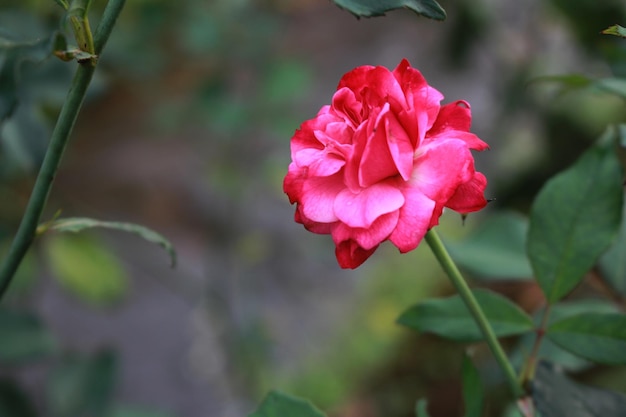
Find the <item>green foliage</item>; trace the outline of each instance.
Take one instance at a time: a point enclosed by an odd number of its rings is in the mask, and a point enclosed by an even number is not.
[[[358,17],[367,17],[382,16],[387,12],[395,9],[406,8],[413,11],[419,15],[436,20],[444,20],[446,16],[445,10],[434,0],[333,0],[338,6],[349,11]]]
[[[581,357],[603,364],[626,364],[626,314],[588,312],[573,316],[554,322],[547,328],[547,336],[562,348]]]
[[[419,400],[416,402],[415,413],[416,417],[430,417],[430,416],[427,410],[427,400],[423,398]]]
[[[75,354],[63,357],[60,362],[53,370],[49,378],[48,391],[48,404],[51,414],[56,417],[67,417],[83,415],[103,415],[109,408],[117,371],[117,359],[111,351],[102,351],[91,357],[80,356]]]
[[[532,271],[525,251],[528,226],[528,221],[522,216],[512,212],[494,213],[492,212],[481,224],[460,242],[446,242],[446,246],[455,262],[461,267],[470,272],[478,279],[500,280],[513,279],[532,279]]]
[[[0,342],[0,363],[7,364],[12,364],[21,363],[38,358],[49,355],[54,352],[56,346],[56,342],[54,337],[37,317],[31,313],[27,312],[23,312],[13,311],[2,308],[0,311]]]
[[[172,245],[168,240],[158,233],[144,226],[131,223],[104,221],[88,218],[63,218],[44,225],[43,228],[47,230],[52,230],[60,232],[74,232],[74,233],[93,228],[101,228],[117,230],[128,232],[137,235],[149,242],[154,243],[164,248],[170,257],[171,265],[173,268],[176,263],[176,253]]]
[[[46,240],[46,252],[53,275],[67,290],[83,300],[97,306],[109,305],[120,300],[126,294],[129,284],[127,274],[120,262],[101,241],[86,235],[55,235]]]
[[[591,312],[596,313],[613,313],[617,312],[617,307],[605,300],[599,300],[585,299],[576,301],[560,302],[551,306],[548,321],[548,325],[579,314]],[[557,364],[570,371],[578,371],[587,369],[593,365],[591,362],[562,348],[558,345],[554,343],[548,338],[543,338],[538,352],[537,356],[553,363]],[[521,365],[531,350],[536,338],[535,333],[522,336],[517,349],[513,353],[511,358],[513,362]],[[541,309],[536,315],[535,320],[538,327],[545,310]]]
[[[64,38],[58,31],[48,28],[39,21],[28,14],[16,12],[0,12],[0,178],[34,170],[42,157],[51,130],[47,111],[60,105],[64,99],[72,68],[59,60],[50,58],[60,45],[64,44]]]
[[[271,391],[265,398],[257,410],[247,417],[285,417],[289,416],[308,417],[323,417],[326,415],[317,409],[308,401],[276,391]]]
[[[605,34],[617,36],[624,38],[626,37],[626,28],[623,27],[619,25],[616,24],[609,27],[600,33]]]
[[[553,366],[546,362],[540,361],[532,385],[532,397],[535,405],[542,417],[623,417],[626,409],[626,397],[616,392],[581,385],[569,380],[566,376],[555,370]]]
[[[38,63],[49,57],[54,52],[54,47],[58,41],[58,37],[63,36],[56,32],[46,37],[33,40],[19,39],[4,33],[0,29],[0,59],[0,79],[0,127],[5,119],[10,117],[18,103],[18,93],[21,69],[22,65],[26,62],[31,62]]]
[[[479,373],[471,359],[468,355],[465,354],[462,365],[462,378],[463,396],[465,411],[465,417],[481,417],[483,411],[484,393],[483,385]]]
[[[484,340],[480,329],[459,295],[455,295],[450,297],[441,299],[428,299],[412,307],[403,313],[398,319],[398,323],[421,332],[433,333],[445,338],[457,341],[468,342]],[[488,290],[476,289],[473,293],[491,325],[496,335],[500,337],[522,334],[533,330],[533,324],[531,318],[516,305],[504,297]]]
[[[554,177],[543,187],[532,206],[528,239],[528,254],[537,280],[550,304],[558,301],[577,285],[611,243],[620,224],[623,194],[622,187],[622,176],[619,163],[611,145],[599,145],[591,148],[570,168]],[[611,142],[615,132],[611,129],[604,135],[602,143]]]
[[[616,240],[612,247],[606,252],[602,256],[599,261],[599,267],[602,273],[603,277],[615,291],[622,296],[626,296],[626,200],[622,212],[622,223]]]

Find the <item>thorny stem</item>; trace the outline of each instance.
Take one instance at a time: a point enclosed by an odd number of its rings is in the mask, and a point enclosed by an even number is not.
[[[450,279],[481,330],[484,337],[496,360],[503,371],[510,386],[510,388],[515,398],[520,398],[525,395],[524,391],[519,381],[515,372],[484,313],[469,287],[447,251],[441,240],[435,231],[432,229],[426,233],[425,238],[435,256]]]
[[[51,137],[47,150],[22,219],[8,253],[0,268],[0,301],[6,292],[24,256],[35,238],[37,226],[40,220],[58,168],[84,99],[87,90],[96,68],[96,60],[89,60],[79,64]],[[113,27],[124,5],[125,0],[110,0],[105,9],[100,23],[94,36],[95,55],[99,55],[106,43],[111,33]]]

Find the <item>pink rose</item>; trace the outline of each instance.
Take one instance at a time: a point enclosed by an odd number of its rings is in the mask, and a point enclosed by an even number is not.
[[[469,149],[486,150],[488,145],[470,132],[471,114],[468,102],[460,101],[441,106],[443,95],[428,84],[419,71],[411,66],[407,60],[403,60],[393,72],[384,67],[361,66],[343,75],[330,105],[323,106],[316,117],[303,123],[291,140],[291,163],[284,181],[284,190],[292,204],[296,203],[295,219],[311,232],[331,235],[336,245],[336,256],[341,268],[355,268],[363,263],[383,241],[390,240],[403,254],[416,248],[428,230],[437,225],[444,206],[464,214],[479,210],[487,204],[484,196],[486,177],[474,169],[474,158]]]

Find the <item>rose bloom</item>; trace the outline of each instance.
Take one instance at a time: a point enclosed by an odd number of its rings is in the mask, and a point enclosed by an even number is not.
[[[343,75],[330,105],[323,106],[315,118],[305,121],[291,139],[291,161],[283,186],[292,204],[296,203],[295,220],[311,232],[331,235],[336,246],[336,256],[341,268],[356,268],[372,255],[381,242],[389,240],[403,253],[415,249],[429,229],[437,225],[444,206],[463,214],[479,210],[487,204],[484,195],[486,177],[474,169],[474,159],[470,149],[481,151],[488,148],[487,144],[470,132],[471,116],[469,104],[462,100],[441,106],[443,95],[428,84],[420,72],[405,59],[392,71],[380,66],[361,66]]]

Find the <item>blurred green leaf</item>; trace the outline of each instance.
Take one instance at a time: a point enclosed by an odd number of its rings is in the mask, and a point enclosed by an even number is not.
[[[39,357],[51,354],[54,350],[56,346],[55,340],[53,336],[38,318],[29,312],[20,312],[0,309],[0,346],[0,362],[5,363],[19,363]]]
[[[536,77],[531,80],[532,83],[536,83],[553,82],[558,83],[565,87],[572,88],[576,88],[587,87],[594,83],[592,79],[585,75],[579,74],[560,74],[556,75],[551,75]]]
[[[126,294],[129,284],[129,280],[126,273],[119,260],[106,248],[102,242],[92,237],[84,235],[52,235],[46,242],[46,251],[50,266],[54,276],[66,289],[83,300],[96,305],[107,305],[118,301]]]
[[[623,205],[622,216],[622,223],[615,242],[608,251],[603,254],[599,261],[599,268],[604,278],[615,291],[626,298],[626,200]]]
[[[446,242],[446,246],[449,250],[452,257],[459,266],[467,270],[478,279],[484,278],[501,280],[508,279],[532,279],[533,274],[525,251],[528,221],[522,216],[512,212],[492,213],[478,228],[474,230],[460,242]]]
[[[576,315],[554,322],[547,329],[547,337],[562,348],[581,357],[603,364],[626,364],[626,315],[611,313],[594,313],[589,312]]]
[[[581,385],[569,380],[566,376],[555,370],[553,366],[542,360],[537,368],[534,380],[532,382],[532,397],[537,409],[543,417],[623,417],[626,409],[626,397],[617,392]]]
[[[0,30],[0,59],[0,78],[0,126],[6,118],[10,117],[18,102],[18,91],[19,75],[21,66],[25,61],[36,62],[41,62],[53,53],[55,44],[58,41],[59,33],[54,31],[49,37],[33,40],[26,40],[16,39]]]
[[[481,417],[483,412],[484,392],[483,385],[479,374],[470,356],[465,354],[462,364],[462,392],[464,401],[465,413],[465,417]]]
[[[311,75],[307,66],[297,61],[279,61],[271,65],[263,81],[262,90],[260,96],[264,103],[280,104],[300,96],[307,90],[311,83]]]
[[[65,218],[56,220],[50,224],[45,226],[51,230],[62,232],[78,232],[92,228],[102,228],[118,230],[128,232],[139,236],[149,242],[154,243],[164,248],[170,257],[171,266],[174,267],[176,263],[176,253],[171,243],[164,237],[158,233],[144,226],[131,223],[119,222],[101,221],[89,218]]]
[[[614,77],[616,78],[606,78],[597,80],[592,84],[596,87],[602,90],[616,95],[626,100],[626,79],[620,78]]]
[[[538,194],[531,209],[530,224],[528,238],[528,253],[537,280],[550,304],[559,300],[576,286],[610,244],[620,226],[623,195],[620,164],[611,146],[602,146],[596,145],[587,151],[573,166],[550,179]],[[614,135],[614,130],[610,128],[601,140],[605,141]]]
[[[626,38],[626,28],[616,24],[609,27],[601,32],[603,34],[613,35],[621,37]]]
[[[0,379],[0,416],[13,417],[36,417],[37,415],[33,405],[26,394],[14,381],[7,379]]]
[[[290,416],[305,417],[324,417],[325,415],[311,404],[310,402],[287,394],[276,391],[271,391],[265,398],[257,410],[247,417],[286,417]]]
[[[444,20],[446,17],[446,11],[434,0],[333,0],[338,6],[349,11],[357,17],[368,17],[383,16],[386,12],[397,9],[404,8],[410,9],[419,15],[436,20]]]
[[[141,407],[125,405],[116,405],[112,407],[110,412],[106,414],[106,417],[174,417],[174,415],[166,412],[155,410],[148,409]]]
[[[415,411],[416,417],[430,417],[430,416],[427,410],[427,400],[424,398],[418,400],[416,404]]]
[[[52,370],[47,387],[48,408],[55,417],[72,417],[82,415],[102,416],[109,409],[111,397],[115,383],[117,372],[117,359],[111,351],[102,351],[91,357],[86,357],[76,354],[69,354],[63,357],[60,363]]]
[[[426,300],[408,309],[397,319],[398,323],[421,332],[433,333],[445,338],[457,341],[471,342],[483,340],[483,334],[458,294],[447,298]],[[483,289],[475,289],[473,292],[478,302],[482,308],[496,335],[500,337],[522,334],[533,330],[533,323],[530,317],[516,305],[504,297],[491,291]]]

